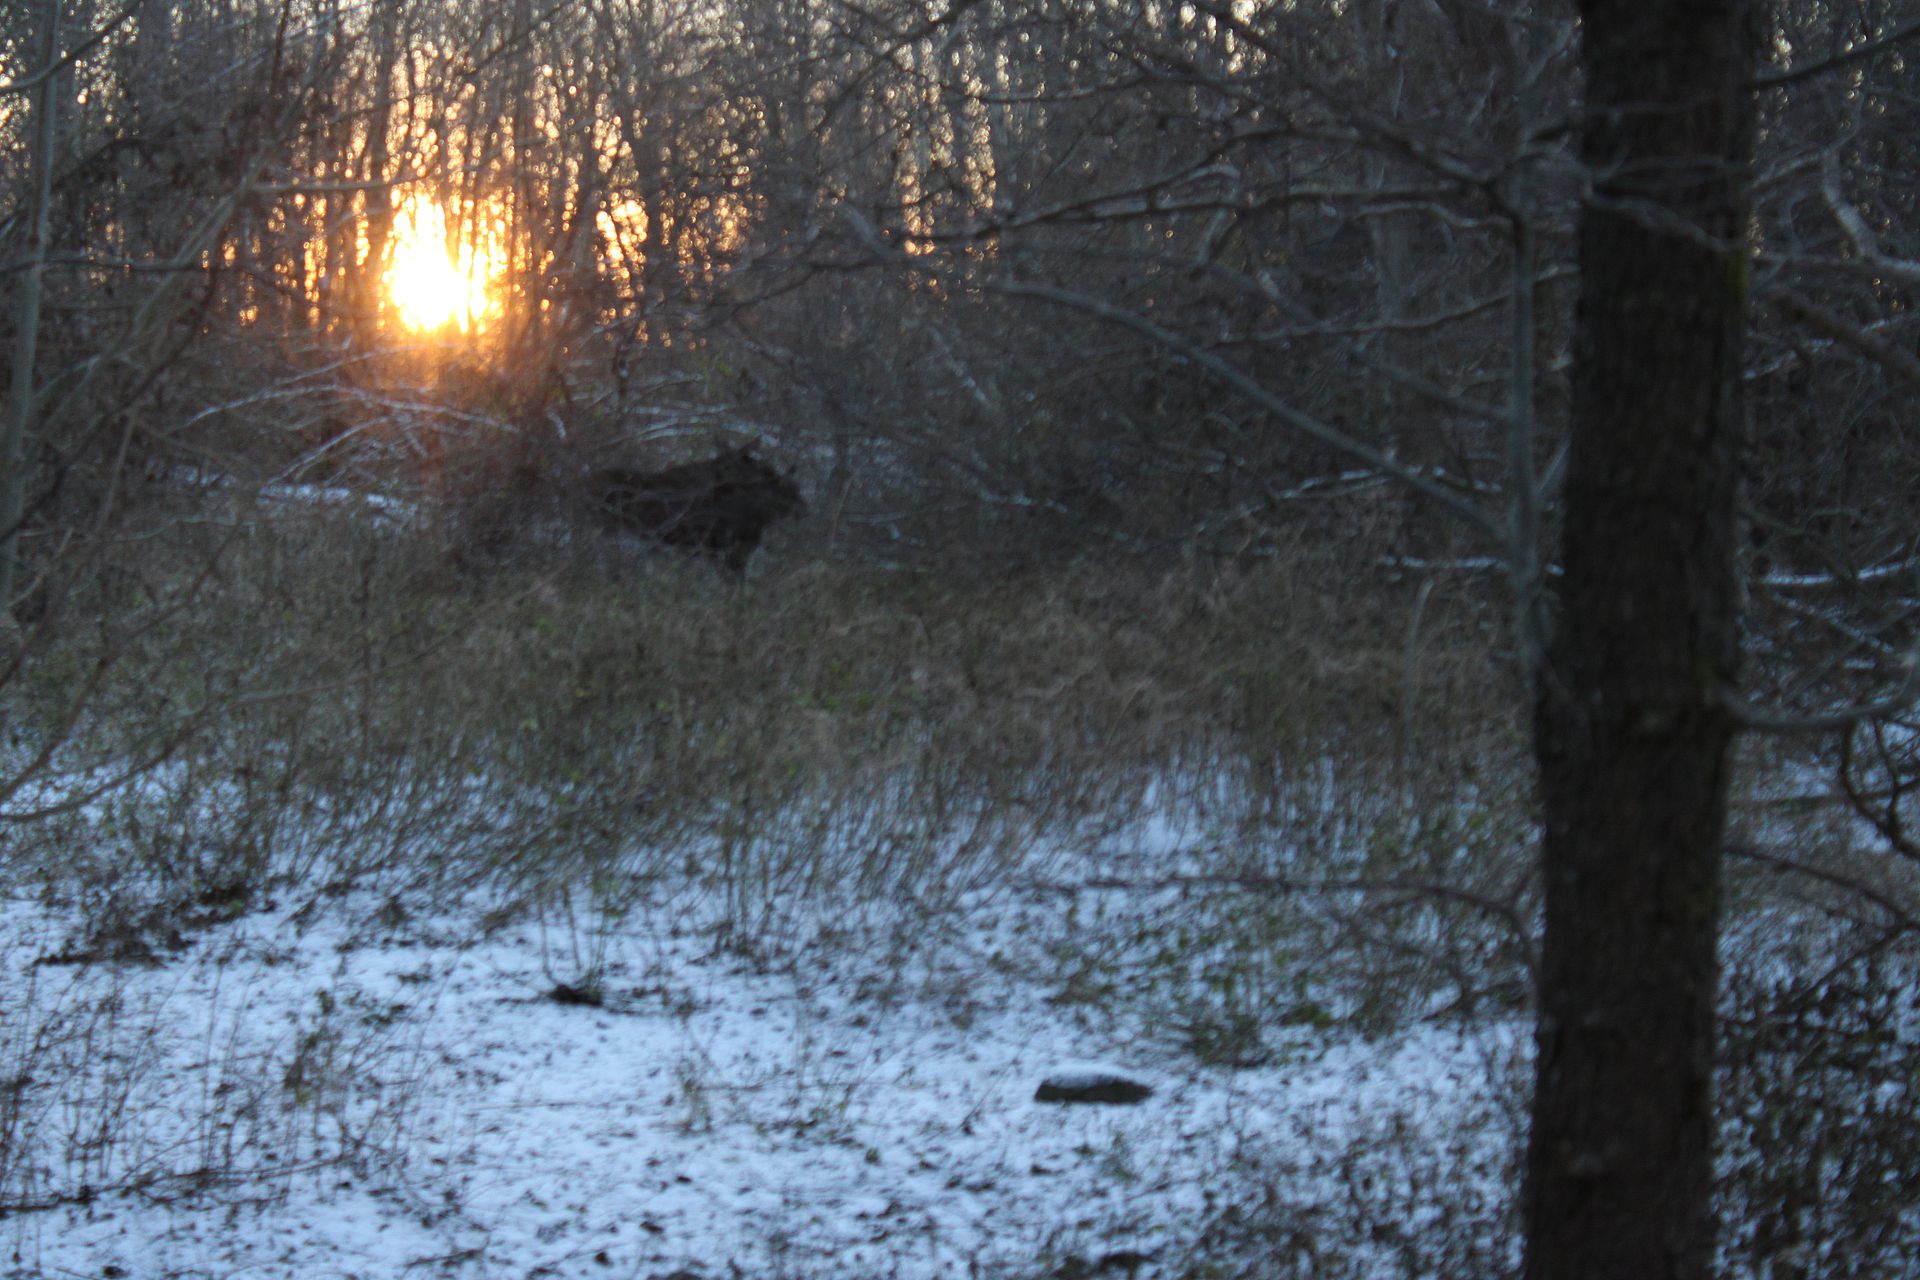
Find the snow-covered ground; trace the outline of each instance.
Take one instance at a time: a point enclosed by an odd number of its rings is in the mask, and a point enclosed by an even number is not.
[[[492,902],[291,887],[239,918],[191,927],[162,964],[39,963],[77,949],[72,909],[20,896],[0,906],[0,1070],[13,1082],[2,1134],[8,1196],[45,1204],[0,1219],[4,1276],[237,1277],[922,1277],[1188,1274],[1195,1238],[1234,1206],[1319,1224],[1364,1220],[1368,1195],[1394,1231],[1417,1234],[1433,1209],[1422,1178],[1448,1178],[1453,1200],[1493,1200],[1526,1029],[1517,1021],[1425,1022],[1370,1038],[1339,1024],[1272,1032],[1258,1066],[1209,1065],[1133,1013],[1067,997],[1058,966],[1067,902],[1101,894],[1101,919],[1169,910],[1168,901],[1114,887],[1116,848],[1148,867],[1174,855],[1167,829],[1080,850],[1049,850],[1042,870],[970,892],[932,916],[906,905],[796,909],[772,940],[732,938],[713,897],[694,887],[655,886],[615,913],[583,900],[487,926]],[[1140,1105],[1063,1105],[1034,1099],[1042,1078],[1068,1062],[1108,1063],[1154,1087]],[[597,975],[600,1004],[553,998]]]

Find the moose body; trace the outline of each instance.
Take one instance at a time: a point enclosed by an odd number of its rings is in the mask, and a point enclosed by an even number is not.
[[[750,446],[740,446],[708,459],[653,471],[629,467],[608,467],[591,473],[592,488],[605,515],[620,527],[674,546],[719,556],[731,570],[742,572],[768,526],[781,519],[806,510],[800,491],[786,475],[750,453]]]

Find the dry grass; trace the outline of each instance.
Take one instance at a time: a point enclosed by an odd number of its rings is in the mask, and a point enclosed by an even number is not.
[[[67,609],[106,620],[34,655],[13,690],[42,734],[101,663],[108,672],[34,786],[67,788],[129,757],[159,760],[136,789],[113,789],[17,846],[19,858],[113,828],[98,874],[124,881],[138,867],[177,894],[263,883],[504,881],[533,898],[590,882],[609,892],[668,876],[709,877],[745,929],[797,894],[938,895],[976,880],[1043,834],[1127,819],[1176,798],[1214,806],[1229,826],[1271,822],[1308,769],[1334,756],[1348,775],[1442,796],[1517,743],[1484,606],[1470,591],[1419,597],[1413,585],[1362,576],[1330,550],[1242,566],[1213,562],[1030,569],[1015,577],[935,576],[770,557],[742,584],[692,559],[575,537],[477,573],[431,529],[392,522],[361,504],[252,501],[234,493],[220,513],[200,507]],[[145,607],[127,605],[127,575],[144,582]]]
[[[1471,582],[1424,588],[1338,546],[1316,544],[1248,563],[1205,561],[1030,567],[1015,575],[907,573],[768,554],[741,583],[696,560],[604,542],[557,541],[476,571],[439,530],[381,518],[361,504],[258,502],[233,494],[189,507],[91,561],[49,632],[6,685],[10,813],[5,856],[16,881],[80,905],[89,930],[70,945],[121,962],[162,948],[167,933],[270,891],[316,899],[347,884],[504,890],[508,910],[585,910],[606,921],[662,880],[711,892],[743,946],[777,937],[794,903],[913,900],[934,909],[1033,850],[1179,805],[1206,811],[1212,836],[1172,908],[1151,897],[1051,938],[1061,1006],[1125,1007],[1152,1033],[1221,1068],[1261,1059],[1285,1028],[1392,1026],[1410,1017],[1511,1015],[1523,1006],[1535,910],[1521,704],[1500,654],[1498,608]],[[1770,927],[1782,903],[1813,919],[1858,912],[1863,886],[1912,916],[1909,868],[1862,854],[1858,824],[1831,809],[1784,802],[1767,783],[1744,798],[1744,842],[1792,852],[1806,870],[1735,878],[1740,918]],[[18,1013],[84,1051],[106,1004]],[[281,1083],[326,1078],[330,1030],[300,1038]],[[1498,1262],[1498,1218],[1462,1208],[1465,1241]],[[1750,1197],[1800,1195],[1777,1163],[1756,1166]],[[1796,762],[1757,749],[1743,776],[1777,780]],[[1736,935],[1728,959],[1737,980],[1767,957]],[[0,1155],[39,1120],[0,1114]],[[50,1052],[37,1040],[8,1047],[8,1060],[31,1065]],[[1453,1265],[1407,1249],[1409,1275]],[[1864,781],[1884,790],[1897,762],[1881,759]],[[1313,1227],[1280,1204],[1262,1221]],[[1148,885],[1166,873],[1143,862],[1124,870]],[[0,1167],[0,1184],[32,1192],[15,1171]]]

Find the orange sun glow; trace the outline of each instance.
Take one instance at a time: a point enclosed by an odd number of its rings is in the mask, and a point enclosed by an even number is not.
[[[473,329],[494,310],[487,288],[491,265],[486,249],[450,240],[443,210],[431,200],[409,196],[399,205],[393,225],[393,252],[388,274],[388,291],[399,318],[408,327],[419,330],[437,330],[453,325],[463,332]]]

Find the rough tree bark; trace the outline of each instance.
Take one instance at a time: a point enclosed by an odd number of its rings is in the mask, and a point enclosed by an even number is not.
[[[40,322],[42,282],[48,252],[51,179],[57,96],[54,89],[58,74],[60,4],[50,0],[41,11],[41,55],[31,93],[31,193],[25,201],[28,243],[15,285],[15,327],[5,419],[0,421],[0,626],[11,618],[19,559],[19,533],[24,514],[27,483],[26,443],[34,410],[36,354]]]
[[[1559,614],[1537,693],[1536,745],[1545,818],[1546,917],[1535,1099],[1528,1176],[1526,1275],[1532,1279],[1706,1277],[1711,1263],[1712,1083],[1726,758],[1735,723],[1725,708],[1738,660],[1735,510],[1747,254],[1743,245],[1751,122],[1749,0],[1582,0],[1587,109],[1582,152],[1593,182],[1580,222],[1581,286]]]

